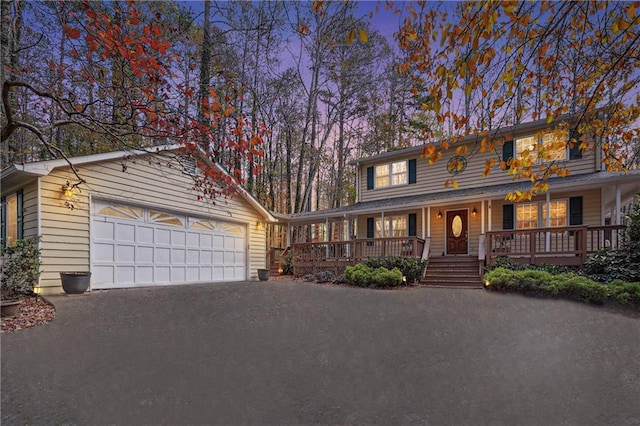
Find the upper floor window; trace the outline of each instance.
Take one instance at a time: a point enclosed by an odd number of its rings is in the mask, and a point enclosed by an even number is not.
[[[521,204],[516,206],[516,229],[526,229],[546,227],[547,215],[547,206],[546,202],[536,202],[532,203]],[[562,227],[567,226],[567,200],[554,200],[549,203],[550,217],[550,227]]]
[[[549,132],[544,134],[540,139],[537,135],[515,139],[515,150],[516,157],[521,158],[526,156],[530,160],[534,162],[539,160],[546,161],[558,161],[567,159],[567,150],[566,146],[567,132]],[[536,145],[541,144],[545,147],[545,154],[544,158],[538,158],[538,154],[536,151]]]
[[[375,166],[375,187],[377,188],[407,184],[408,180],[408,174],[407,161],[400,161],[382,165]]]
[[[1,231],[2,245],[6,247],[15,244],[16,241],[23,238],[23,226],[22,191],[17,192],[1,199],[1,215],[2,227]]]

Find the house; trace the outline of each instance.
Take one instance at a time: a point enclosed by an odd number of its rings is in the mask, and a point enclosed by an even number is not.
[[[243,189],[237,197],[215,200],[199,199],[192,177],[183,170],[188,164],[178,156],[177,146],[163,146],[147,151],[121,151],[70,158],[11,165],[1,171],[2,205],[2,243],[6,244],[17,238],[41,235],[42,272],[39,284],[44,294],[61,292],[60,271],[91,271],[91,289],[224,281],[243,281],[257,278],[257,268],[265,268],[266,248],[265,223],[275,221],[274,217]],[[78,181],[70,163],[87,183],[76,188],[68,183]]]
[[[482,268],[500,256],[508,256],[522,263],[579,265],[584,262],[588,253],[618,244],[624,208],[640,190],[640,170],[631,170],[626,173],[612,173],[601,170],[601,152],[580,150],[567,144],[550,152],[552,159],[567,166],[571,173],[568,177],[549,179],[550,191],[534,197],[531,201],[516,203],[505,201],[506,194],[517,189],[525,190],[531,186],[531,181],[515,181],[504,172],[496,171],[486,177],[482,177],[485,160],[497,157],[495,152],[479,153],[476,136],[468,136],[455,146],[467,145],[472,155],[458,156],[453,148],[445,152],[440,160],[430,165],[422,155],[424,146],[410,147],[357,160],[356,203],[345,207],[295,214],[281,218],[286,224],[286,242],[281,246],[292,246],[295,274],[306,274],[329,268],[339,275],[346,266],[368,257],[402,256],[429,259],[426,275],[434,283],[479,284]],[[550,147],[554,137],[567,137],[553,132],[546,119],[495,130],[492,135],[503,161],[523,155],[539,137]],[[445,188],[444,182],[454,176],[460,188]],[[272,260],[277,260],[284,250],[271,249]],[[461,271],[470,276],[460,280]]]

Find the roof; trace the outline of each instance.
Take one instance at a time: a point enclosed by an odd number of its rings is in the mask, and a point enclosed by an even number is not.
[[[346,217],[353,215],[386,211],[396,211],[426,207],[434,205],[442,206],[443,205],[481,199],[490,199],[503,198],[509,192],[516,190],[525,190],[531,186],[531,181],[520,181],[505,184],[462,189],[447,189],[442,191],[411,196],[397,197],[359,203],[334,209],[297,213],[289,216],[289,222],[309,222],[332,218]],[[612,184],[629,181],[640,180],[640,170],[632,170],[627,173],[597,172],[592,173],[553,178],[548,181],[553,191],[591,187],[606,184]]]
[[[493,138],[510,135],[514,133],[523,133],[540,130],[562,121],[569,119],[572,115],[566,114],[557,118],[554,122],[550,123],[545,119],[538,120],[514,125],[501,127],[487,132]],[[376,162],[381,160],[413,155],[420,155],[423,151],[427,144],[420,145],[386,152],[363,158],[353,161],[352,164],[362,164]],[[479,141],[485,136],[472,134],[462,138],[458,143],[461,145]],[[434,144],[440,145],[441,141]]]
[[[21,164],[13,164],[7,167],[0,172],[0,180],[4,188],[15,187],[23,184],[27,180],[41,176],[45,176],[49,174],[54,170],[61,167],[68,167],[70,164],[76,166],[107,161],[116,160],[132,156],[138,156],[163,152],[174,151],[182,147],[180,144],[169,144],[159,146],[130,150],[124,150],[73,157],[66,159],[57,159],[33,162]],[[243,187],[237,186],[237,193],[262,215],[268,222],[277,222],[278,220],[248,192]],[[227,173],[219,164],[212,161],[202,152],[200,152],[202,159],[210,166],[216,168],[224,173]]]

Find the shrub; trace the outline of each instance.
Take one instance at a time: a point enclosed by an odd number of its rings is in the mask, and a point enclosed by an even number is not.
[[[33,294],[33,287],[41,273],[40,268],[41,264],[40,255],[40,250],[38,247],[39,237],[30,237],[16,241],[13,246],[3,247],[0,251],[0,255],[2,258],[2,265],[0,269],[2,299],[15,299],[27,295]]]
[[[500,267],[489,272],[483,277],[489,284],[486,288],[498,291],[508,292],[512,291],[534,296],[545,297],[559,297],[596,304],[601,304],[607,300],[614,300],[624,304],[640,307],[640,283],[627,283],[619,280],[607,285],[596,282],[589,278],[575,273],[552,274],[546,271],[534,270],[522,270],[516,271]]]
[[[402,285],[404,283],[402,273],[397,267],[390,270],[384,267],[373,268],[361,263],[346,268],[345,271],[344,277],[349,284],[365,287],[394,287]]]
[[[376,268],[383,267],[389,270],[396,268],[406,277],[408,283],[412,283],[420,280],[428,261],[417,258],[393,257],[388,257],[386,258],[368,258],[363,263],[368,266],[375,269]]]
[[[319,283],[333,282],[335,279],[335,275],[330,271],[322,271],[318,273],[316,277],[316,281]]]
[[[287,255],[281,257],[281,261],[282,273],[284,275],[293,275],[293,254],[291,250],[285,254]]]

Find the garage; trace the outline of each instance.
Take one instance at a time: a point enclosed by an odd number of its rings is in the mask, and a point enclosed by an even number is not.
[[[245,225],[212,218],[198,217],[147,207],[97,200],[92,203],[91,228],[91,252],[92,289],[100,289],[188,283],[242,281],[247,279],[247,242]]]

